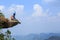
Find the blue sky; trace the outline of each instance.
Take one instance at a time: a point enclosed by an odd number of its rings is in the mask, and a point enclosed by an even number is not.
[[[21,24],[18,25],[12,28],[9,28],[10,31],[11,29],[12,35],[27,35],[32,33],[36,34],[43,33],[60,33],[60,0],[0,0],[0,10],[2,10],[2,11],[6,17],[7,18],[9,18],[13,13],[15,9],[16,13],[16,17],[20,22],[21,20]],[[6,30],[5,28],[3,31]]]

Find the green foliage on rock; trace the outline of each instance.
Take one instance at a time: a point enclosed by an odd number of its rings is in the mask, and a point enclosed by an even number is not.
[[[3,13],[0,12],[0,17],[3,16],[4,17]]]
[[[0,40],[15,40],[15,38],[12,38],[11,33],[12,32],[8,30],[4,33],[0,33]]]
[[[2,32],[0,35],[0,40],[4,40],[4,34]]]

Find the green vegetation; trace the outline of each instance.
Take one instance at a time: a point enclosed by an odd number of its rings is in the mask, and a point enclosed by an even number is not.
[[[0,35],[0,40],[4,40],[4,34],[2,32]]]
[[[4,17],[3,13],[0,12],[0,16],[3,16]]]
[[[0,40],[15,40],[15,38],[12,38],[11,33],[12,32],[8,30],[4,33],[6,34],[2,33],[0,33]]]

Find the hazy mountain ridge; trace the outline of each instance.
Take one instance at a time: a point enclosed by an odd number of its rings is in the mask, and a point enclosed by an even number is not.
[[[31,34],[24,36],[14,36],[16,40],[50,40],[50,38],[52,40],[54,38],[57,38],[55,39],[58,40],[56,39],[60,38],[60,33],[51,33],[47,34],[45,33],[42,33],[38,34]],[[51,38],[51,37],[54,37],[52,39]]]

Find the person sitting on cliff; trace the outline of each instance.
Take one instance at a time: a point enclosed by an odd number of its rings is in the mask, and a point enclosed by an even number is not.
[[[16,13],[12,13],[14,14],[10,17],[12,19],[10,20],[15,20],[16,18],[15,17]]]

